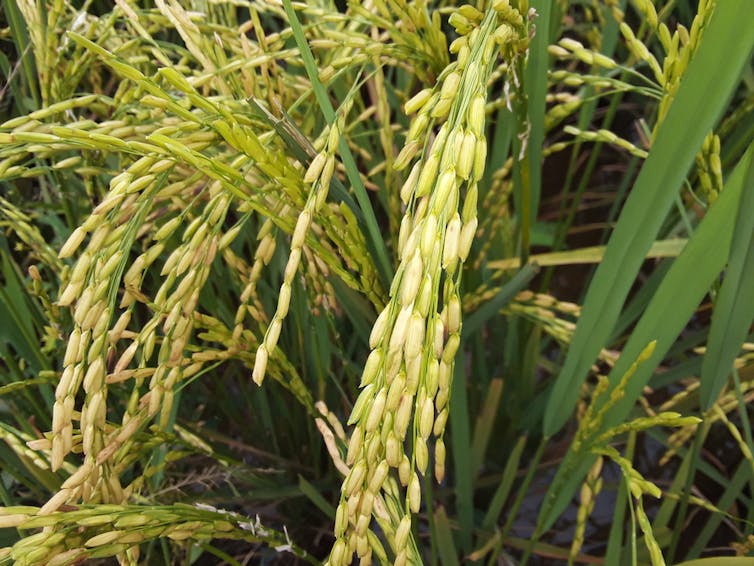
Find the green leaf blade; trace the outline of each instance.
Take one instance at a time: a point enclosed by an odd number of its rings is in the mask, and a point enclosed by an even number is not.
[[[754,161],[749,166],[744,183],[744,188],[736,219],[728,269],[721,287],[712,317],[707,349],[702,366],[700,390],[701,404],[704,409],[709,409],[724,385],[754,317],[754,287],[751,283],[754,279],[754,197]]]
[[[652,374],[690,318],[708,290],[709,286],[723,268],[731,243],[733,227],[729,220],[736,211],[744,185],[744,174],[748,169],[754,149],[751,150],[731,176],[725,188],[663,280],[633,332],[609,376],[611,385],[615,386],[651,340],[657,341],[653,354],[640,364],[624,389],[622,398],[608,412],[602,427],[602,431],[625,421]],[[563,462],[574,462],[569,470],[564,471],[562,465],[546,496],[539,520],[543,532],[550,528],[554,521],[565,508],[588,470],[592,455],[580,447],[582,453],[578,455],[572,446]]]
[[[581,317],[565,361],[550,398],[544,421],[544,434],[549,437],[560,430],[572,413],[578,397],[580,387],[591,365],[610,334],[642,262],[671,206],[676,193],[705,135],[715,124],[722,113],[754,46],[754,12],[748,9],[746,0],[738,0],[718,4],[695,57],[691,61],[671,106],[610,239],[605,255],[589,287]],[[712,73],[715,81],[708,80]]]

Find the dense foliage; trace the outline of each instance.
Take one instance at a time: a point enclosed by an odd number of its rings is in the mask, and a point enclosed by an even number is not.
[[[754,551],[754,468],[752,432],[754,279],[754,12],[745,0],[494,0],[465,5],[425,0],[269,1],[3,0],[0,64],[0,393],[0,563],[64,565],[94,561],[145,564],[351,563],[439,564],[663,564],[713,556],[738,564]]]

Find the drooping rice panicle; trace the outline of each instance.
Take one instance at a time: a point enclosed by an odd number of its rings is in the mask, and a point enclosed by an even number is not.
[[[387,536],[395,556],[394,563],[399,565],[416,560],[411,531],[412,515],[419,512],[421,501],[420,475],[427,474],[433,445],[435,479],[442,481],[445,474],[444,434],[455,356],[460,345],[461,309],[459,290],[462,263],[467,259],[476,230],[477,184],[483,175],[486,158],[485,123],[486,85],[496,53],[503,44],[507,56],[514,57],[527,45],[523,17],[506,2],[498,2],[484,13],[468,5],[452,13],[450,22],[462,36],[449,49],[458,56],[439,76],[437,88],[420,91],[405,104],[406,112],[414,115],[404,146],[395,163],[396,169],[412,168],[399,194],[407,209],[401,222],[398,246],[400,261],[390,292],[390,300],[375,321],[369,340],[371,349],[361,380],[362,391],[347,422],[353,425],[345,463],[351,468],[343,483],[335,541],[329,560],[333,566],[350,563],[354,551],[363,560],[370,561],[371,549],[368,538],[375,498],[380,495],[391,469],[396,470],[403,488],[403,503],[393,536]],[[434,140],[428,141],[428,133],[439,127]]]
[[[284,279],[279,291],[277,308],[265,334],[265,339],[257,351],[252,377],[259,386],[263,381],[269,356],[275,349],[281,330],[282,323],[288,313],[291,297],[293,280],[302,257],[302,248],[311,224],[325,203],[335,167],[335,156],[340,140],[340,133],[343,129],[350,105],[348,105],[339,116],[338,121],[330,126],[325,147],[311,162],[303,178],[304,183],[312,187],[302,211],[298,215],[291,241],[291,246],[284,273]]]

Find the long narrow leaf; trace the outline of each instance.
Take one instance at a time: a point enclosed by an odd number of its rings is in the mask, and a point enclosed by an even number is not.
[[[703,298],[712,282],[720,273],[728,256],[733,227],[729,219],[735,214],[743,188],[744,174],[748,171],[754,150],[753,148],[734,171],[720,196],[704,218],[686,247],[670,269],[638,323],[608,378],[613,386],[619,381],[649,342],[656,339],[656,346],[650,358],[640,364],[626,387],[622,399],[607,413],[603,427],[607,428],[624,421],[656,368]],[[592,457],[586,454],[564,478],[561,471],[551,485],[540,515],[540,529],[545,532],[567,505],[590,466]],[[565,461],[573,461],[567,456]]]
[[[352,154],[345,140],[341,140],[339,148],[349,180],[353,187],[357,201],[365,219],[368,240],[376,256],[376,263],[383,280],[383,284],[387,287],[392,279],[392,272],[386,247],[365,187],[362,181]],[[332,124],[335,119],[335,112],[324,88],[318,77],[317,66],[307,42],[301,25],[290,0],[284,0],[283,4],[290,23],[294,38],[298,47],[318,103],[328,123]]]
[[[592,246],[577,249],[558,252],[548,252],[530,256],[530,262],[535,263],[540,266],[554,266],[598,263],[603,260],[605,253],[605,246]],[[645,258],[677,257],[687,243],[687,239],[679,238],[663,240],[654,241]],[[520,265],[520,258],[515,257],[487,262],[487,268],[501,270],[517,269]]]
[[[707,132],[714,126],[722,113],[754,46],[754,14],[747,0],[732,0],[718,4],[695,57],[689,65],[644,166],[628,199],[606,250],[605,257],[589,287],[581,317],[562,370],[552,391],[544,421],[544,434],[549,436],[559,431],[573,412],[582,384],[591,365],[610,334],[642,262],[661,226],[698,148]],[[715,80],[708,79],[713,72]]]
[[[478,477],[483,462],[485,457],[496,416],[499,411],[500,402],[503,390],[503,380],[499,378],[495,378],[490,381],[486,391],[486,399],[482,405],[481,410],[477,416],[472,441],[472,471],[474,478]]]
[[[691,317],[712,283],[719,275],[725,265],[732,240],[733,225],[730,221],[738,208],[744,188],[744,179],[754,156],[754,145],[732,174],[723,192],[704,218],[682,253],[674,263],[649,304],[609,376],[611,384],[615,384],[650,340],[657,340],[657,345],[653,354],[647,362],[641,364],[626,388],[624,397],[609,413],[605,426],[612,426],[625,419],[657,366]]]
[[[751,283],[754,279],[754,163],[751,162],[744,181],[744,188],[736,219],[729,262],[713,313],[707,349],[702,366],[700,393],[702,409],[708,409],[713,404],[733,366],[733,362],[745,339],[754,316],[754,287]]]
[[[463,364],[457,363],[454,368],[454,376],[451,388],[453,401],[450,405],[450,422],[451,442],[456,479],[455,491],[456,491],[458,518],[461,528],[461,545],[464,553],[471,553],[473,518],[473,474],[471,458],[471,438],[469,421],[468,398],[466,390],[466,372]]]
[[[445,511],[444,507],[439,507],[435,513],[435,526],[437,534],[438,547],[438,551],[440,558],[442,564],[451,566],[459,564],[457,557],[457,551],[453,542],[453,538],[449,520]]]
[[[528,115],[530,127],[528,148],[529,154],[529,173],[532,223],[536,221],[536,212],[539,208],[542,180],[542,150],[544,146],[545,128],[545,99],[547,91],[547,75],[550,57],[548,51],[551,13],[553,0],[533,0],[530,7],[538,13],[536,20],[536,34],[532,41],[526,68],[525,85],[528,101]]]

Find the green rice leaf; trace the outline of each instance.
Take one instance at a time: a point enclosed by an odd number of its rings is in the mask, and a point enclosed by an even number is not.
[[[629,196],[608,244],[604,260],[597,270],[588,290],[581,317],[563,367],[551,394],[544,420],[544,434],[549,437],[559,431],[572,414],[579,394],[580,386],[612,330],[642,262],[671,206],[687,171],[706,134],[717,122],[738,82],[742,68],[749,61],[754,41],[754,15],[747,0],[733,0],[718,4],[696,54],[683,77],[678,91],[658,134],[649,155]],[[713,74],[716,80],[708,80]]]
[[[687,246],[672,266],[647,307],[609,376],[611,386],[615,386],[650,341],[656,340],[656,346],[651,356],[639,365],[625,388],[623,397],[608,412],[602,426],[603,431],[621,422],[627,417],[653,372],[684,327],[724,265],[730,248],[733,227],[729,219],[735,214],[744,186],[744,175],[748,170],[754,152],[754,147],[733,173],[721,194],[702,221]],[[591,464],[592,456],[582,454],[582,460],[576,464],[566,456],[566,461],[572,461],[573,468],[557,481],[553,481],[540,514],[542,532],[546,531],[567,505]],[[575,453],[572,446],[568,454]]]
[[[742,344],[746,337],[754,316],[754,235],[754,161],[750,161],[743,186],[748,188],[742,194],[736,217],[729,263],[713,312],[707,347],[702,366],[700,392],[702,408],[709,409],[723,387]]]
[[[388,287],[393,274],[384,240],[365,187],[362,181],[354,158],[345,140],[341,140],[339,148],[349,180],[354,190],[355,196],[365,220],[367,234],[367,240],[376,255],[376,263],[383,280],[383,284]],[[333,125],[335,118],[335,112],[324,88],[318,77],[318,69],[305,37],[303,30],[290,0],[284,0],[283,4],[305,67],[318,103],[328,123]]]

